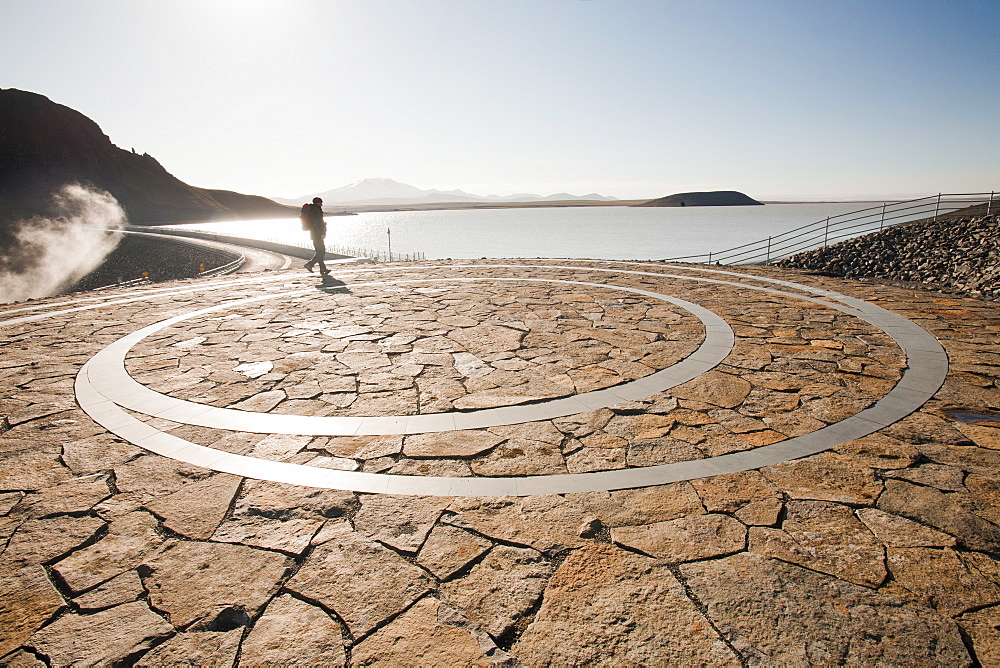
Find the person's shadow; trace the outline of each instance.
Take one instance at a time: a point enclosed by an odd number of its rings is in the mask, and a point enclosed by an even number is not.
[[[321,284],[317,286],[320,291],[331,293],[349,293],[350,291],[344,282],[329,275],[322,275],[321,280]]]

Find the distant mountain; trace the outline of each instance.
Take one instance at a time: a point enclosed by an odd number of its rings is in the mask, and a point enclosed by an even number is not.
[[[229,191],[198,188],[184,183],[170,174],[149,154],[140,155],[116,147],[95,122],[75,110],[53,102],[42,95],[14,89],[2,89],[0,93],[0,232],[5,222],[44,213],[51,194],[65,184],[75,182],[92,185],[109,192],[120,202],[132,224],[289,216],[295,212],[264,197],[245,195]]]
[[[761,205],[764,204],[738,191],[711,191],[707,192],[694,192],[678,193],[633,206],[648,207],[672,207],[695,206],[728,206]]]
[[[300,205],[318,196],[324,200],[324,205],[330,206],[395,205],[444,203],[523,202],[556,201],[613,201],[618,198],[602,196],[595,193],[579,196],[562,193],[546,196],[525,193],[506,196],[491,195],[483,196],[468,193],[461,190],[444,191],[433,189],[422,189],[386,178],[366,178],[351,184],[320,193],[305,195],[296,199],[272,198],[277,202],[290,205]]]

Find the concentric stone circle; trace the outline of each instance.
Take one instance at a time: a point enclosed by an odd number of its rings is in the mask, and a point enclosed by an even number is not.
[[[611,289],[642,295],[674,304],[695,315],[705,328],[705,337],[698,349],[683,361],[640,379],[566,398],[541,401],[533,404],[474,410],[460,413],[436,413],[406,416],[334,417],[282,415],[213,407],[164,395],[154,391],[135,381],[124,368],[124,360],[129,350],[145,338],[169,326],[199,316],[265,300],[308,294],[312,290],[296,290],[249,298],[194,311],[149,325],[107,347],[88,362],[87,376],[93,389],[125,409],[182,423],[212,428],[278,434],[347,436],[426,433],[479,428],[561,417],[636,399],[680,385],[715,367],[731,352],[735,339],[733,331],[724,320],[707,309],[681,299],[649,291],[613,285],[528,278],[490,279],[492,281],[562,283],[577,286]],[[421,279],[420,282],[451,281],[457,279]],[[388,281],[382,285],[402,283],[407,281]]]
[[[518,265],[448,265],[432,268],[499,268],[570,269],[576,272],[646,275],[738,287],[782,295],[836,309],[870,323],[892,337],[906,355],[908,366],[898,384],[875,404],[850,417],[807,434],[746,451],[672,464],[584,473],[511,477],[465,477],[411,476],[336,470],[266,460],[215,450],[160,431],[128,414],[123,408],[177,422],[240,431],[295,434],[410,434],[529,422],[580,413],[652,395],[692,379],[719,364],[732,350],[734,338],[730,325],[706,308],[668,295],[606,283],[530,278],[458,278],[418,280],[498,280],[552,282],[626,291],[668,301],[696,315],[705,327],[706,337],[699,349],[680,363],[639,380],[611,388],[524,406],[512,406],[461,413],[351,418],[256,414],[201,405],[161,395],[133,381],[124,368],[124,357],[132,346],[156,331],[192,317],[246,303],[310,293],[310,289],[260,295],[183,314],[140,329],[110,345],[92,358],[78,374],[76,388],[79,404],[92,418],[110,431],[140,447],[190,464],[243,476],[302,485],[364,492],[450,496],[496,496],[563,493],[633,488],[750,469],[812,454],[886,427],[920,407],[940,386],[947,371],[947,356],[935,338],[911,321],[864,301],[799,284],[742,273],[697,268],[657,265],[658,269],[697,271],[764,282],[768,287],[716,278],[590,267],[542,264]],[[396,280],[355,285],[388,284]]]

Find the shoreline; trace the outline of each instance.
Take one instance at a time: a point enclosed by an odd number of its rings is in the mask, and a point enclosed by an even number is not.
[[[325,211],[326,215],[348,215],[357,213],[415,211],[529,208],[605,207],[629,207],[643,204],[652,200],[644,199],[596,201],[579,201],[575,200],[536,202],[512,202],[506,203],[486,202],[482,203],[458,202],[429,203],[384,205],[349,205],[332,207],[336,212]],[[763,205],[797,204],[861,204],[896,200],[826,200],[774,201],[762,200]],[[710,208],[710,206],[693,207],[690,208]]]
[[[344,216],[364,213],[437,211],[444,210],[483,210],[547,208],[631,207],[650,201],[646,199],[637,200],[591,201],[520,202],[498,203],[491,202],[477,203],[462,202],[422,203],[407,205],[363,205],[331,206],[324,209],[324,216]],[[223,218],[207,220],[161,221],[145,223],[136,222],[131,224],[137,227],[187,225],[204,222],[221,223],[272,219],[268,217],[254,215],[234,218]],[[823,200],[775,201],[763,200],[764,205],[801,204],[868,204],[894,201],[898,200]],[[298,210],[293,207],[288,207],[288,218],[297,218]],[[731,206],[693,206],[685,208],[739,208]],[[681,207],[660,207],[664,208],[683,208]]]

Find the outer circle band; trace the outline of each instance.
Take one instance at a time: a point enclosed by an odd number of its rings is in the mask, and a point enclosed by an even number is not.
[[[786,295],[820,304],[853,315],[873,325],[892,337],[905,353],[908,366],[899,382],[881,399],[855,415],[808,434],[742,452],[666,465],[573,474],[514,477],[456,477],[406,476],[342,471],[258,459],[229,453],[198,445],[159,431],[129,415],[119,407],[118,398],[103,395],[93,385],[117,373],[116,364],[124,374],[124,352],[118,359],[97,360],[104,350],[87,363],[77,377],[77,398],[84,411],[111,432],[147,450],[198,466],[242,476],[292,484],[361,492],[439,496],[493,496],[549,494],[636,488],[758,468],[817,453],[884,428],[915,411],[939,389],[947,373],[948,363],[945,351],[934,337],[910,320],[862,300],[790,282],[715,270],[716,274],[735,275],[819,295],[824,299],[726,280],[670,275],[675,278]],[[232,302],[153,324],[158,329],[199,314],[236,305]],[[129,348],[151,332],[144,329],[115,342]],[[588,270],[584,267],[547,267],[543,265],[520,265],[524,267]],[[268,295],[238,301],[248,303],[280,296]],[[662,273],[620,271],[626,274],[641,274],[664,277]],[[611,288],[607,285],[565,281],[572,284]],[[308,289],[281,294],[306,294]],[[657,294],[627,289],[640,294]]]

